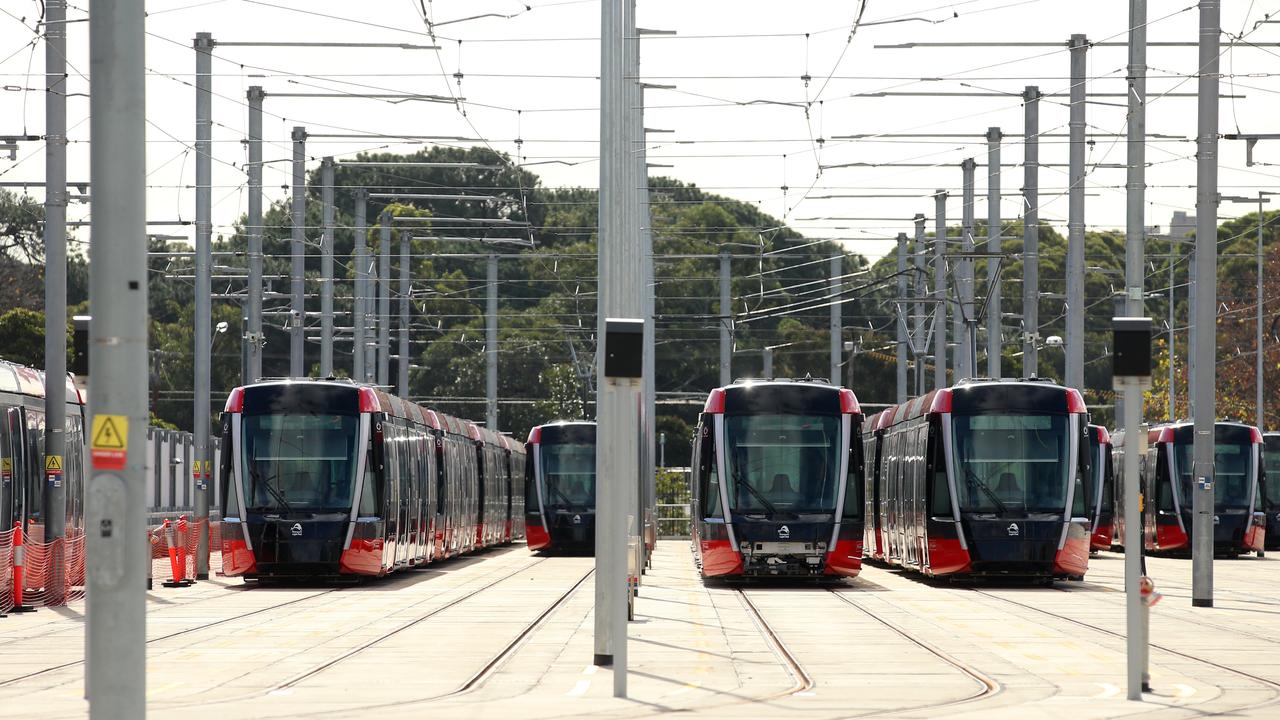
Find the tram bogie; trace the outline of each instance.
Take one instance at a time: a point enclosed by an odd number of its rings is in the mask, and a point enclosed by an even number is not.
[[[220,473],[224,501],[222,531],[223,575],[251,578],[329,578],[378,576],[511,540],[522,533],[523,497],[511,490],[522,485],[523,448],[490,431],[351,381],[290,380],[261,382],[232,390],[222,420],[224,448]]]
[[[1088,567],[1092,478],[1088,453],[1087,409],[1078,391],[1043,380],[973,380],[939,389],[870,417],[863,435],[866,479],[866,556],[931,576],[985,576],[1051,578],[1082,578]]]
[[[527,545],[531,551],[546,551],[593,552],[595,543],[596,477],[596,422],[576,421],[545,424],[531,428],[525,448],[526,508]]]
[[[1188,554],[1192,544],[1193,437],[1195,428],[1190,421],[1153,426],[1147,431],[1146,448],[1138,448],[1141,496],[1142,535],[1145,549],[1153,553]],[[1267,535],[1263,473],[1264,438],[1257,428],[1241,423],[1215,422],[1214,481],[1214,553],[1222,556],[1264,551]],[[1123,486],[1123,456],[1134,445],[1122,431],[1114,435],[1114,463],[1118,488]],[[1114,495],[1115,545],[1124,546],[1130,533],[1123,523],[1124,495],[1117,491]]]
[[[693,530],[695,555],[703,577],[797,577],[854,576],[860,572],[862,551],[862,446],[859,438],[863,416],[854,392],[819,381],[742,381],[711,391],[695,430],[693,453]]]

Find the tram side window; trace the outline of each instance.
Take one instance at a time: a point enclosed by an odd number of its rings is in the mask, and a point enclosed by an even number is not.
[[[950,517],[952,513],[952,507],[946,469],[946,463],[944,447],[937,427],[931,423],[928,429],[927,448],[931,480],[929,513],[933,516],[941,516]]]
[[[1173,488],[1170,481],[1159,481],[1156,490],[1159,511],[1171,512],[1175,511]],[[1166,453],[1161,451],[1157,460],[1157,478],[1173,480]]]
[[[863,444],[856,425],[850,433],[850,438],[846,492],[843,508],[842,518],[848,520],[862,519],[864,510],[864,487],[865,469],[862,456]]]
[[[719,477],[716,469],[714,445],[711,426],[705,424],[701,426],[702,436],[700,440],[698,473],[701,480],[701,485],[704,489],[703,496],[703,517],[723,517],[720,499]]]
[[[524,481],[525,489],[525,510],[530,513],[539,512],[541,508],[538,496],[535,474],[533,467],[533,462],[534,452],[531,445],[525,457]]]

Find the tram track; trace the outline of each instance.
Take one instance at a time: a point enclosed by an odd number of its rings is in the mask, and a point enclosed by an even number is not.
[[[793,687],[759,699],[768,700],[791,696],[812,690],[816,683],[813,678],[785,644],[742,588],[734,588],[739,599],[775,655],[787,668],[793,679]]]
[[[394,703],[382,703],[370,705],[348,706],[334,710],[336,714],[345,715],[355,712],[407,706],[443,700],[466,694],[479,688],[497,672],[523,645],[527,639],[574,596],[595,572],[593,568],[584,574],[526,625],[507,643],[474,673],[452,690],[429,696],[408,699]],[[329,714],[324,712],[308,712],[304,717],[319,717]]]
[[[461,594],[436,607],[371,639],[273,685],[231,697],[163,703],[164,710],[192,707],[202,707],[255,700],[268,696],[288,693],[305,681],[320,675],[396,636],[440,614],[457,608],[466,601],[547,561],[546,557],[534,558],[512,571],[503,574]],[[345,706],[340,713],[438,700],[467,692],[483,684],[548,617],[574,594],[593,573],[594,569],[588,571],[533,620],[511,641],[459,686],[453,690],[435,696],[404,700],[391,705]],[[324,713],[308,712],[307,717],[315,717]]]
[[[1265,701],[1237,707],[1219,714],[1249,710],[1273,705],[1280,701],[1280,682],[1247,672],[1243,670],[1174,649],[1167,646],[1149,642],[1150,647],[1161,652],[1208,666],[1241,677],[1269,688],[1273,691],[1273,696]],[[1082,627],[1107,636],[1121,640],[1126,640],[1125,634],[1111,630],[1049,610],[998,595],[984,590],[972,589],[968,591],[998,601],[1009,604]]]
[[[835,588],[828,588],[829,592],[843,602],[915,645],[928,652],[974,681],[979,687],[978,691],[968,697],[946,701],[871,713],[876,715],[891,714],[929,709],[939,709],[993,697],[1003,691],[1003,685],[971,665],[897,627],[851,599],[846,594]],[[848,716],[861,717],[867,714]]]
[[[169,633],[146,640],[146,644],[149,645],[222,625],[290,606],[341,591],[347,588],[331,588],[316,593],[220,619],[197,626]],[[1,681],[0,687],[5,687],[29,679],[60,670],[83,665],[85,660],[77,660],[52,666]],[[29,638],[22,638],[22,642],[37,639],[53,633],[51,632]]]

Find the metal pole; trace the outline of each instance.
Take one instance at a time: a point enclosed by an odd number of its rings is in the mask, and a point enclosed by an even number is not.
[[[769,379],[773,377],[773,347],[766,347],[763,349],[762,372],[762,378]]]
[[[1257,296],[1256,319],[1256,354],[1255,361],[1256,383],[1256,424],[1260,431],[1266,431],[1264,407],[1264,387],[1263,360],[1264,356],[1263,333],[1263,309],[1264,303],[1263,286],[1264,282],[1263,273],[1263,248],[1264,204],[1262,191],[1258,191],[1259,207],[1257,245]]]
[[[999,127],[990,127],[987,132],[988,152],[988,184],[987,188],[988,234],[987,252],[994,254],[1001,253],[1001,236],[1002,230],[1000,198],[1001,188],[1001,151],[1002,133]],[[1000,283],[996,279],[996,269],[1000,262],[998,258],[987,259],[988,296],[987,307],[987,376],[997,379],[1001,378],[1002,302]]]
[[[601,0],[601,113],[600,120],[599,287],[598,338],[605,340],[607,318],[640,318],[644,313],[643,283],[641,240],[633,209],[635,203],[634,174],[629,173],[631,157],[628,114],[634,111],[635,97],[628,92],[627,61],[635,49],[627,43],[635,41],[633,0],[620,3]],[[616,697],[627,696],[627,511],[634,501],[640,465],[639,415],[642,387],[638,381],[605,376],[605,348],[602,342],[596,355],[597,374],[600,378],[597,403],[597,419],[601,434],[597,447],[597,477],[602,478],[597,499],[596,556],[595,663],[613,665],[613,690]],[[722,303],[721,315],[727,315],[728,303]]]
[[[209,543],[208,528],[209,507],[207,477],[203,466],[211,456],[209,452],[211,375],[211,265],[211,205],[212,201],[211,154],[211,88],[213,39],[209,33],[198,33],[194,41],[196,53],[196,119],[195,140],[196,190],[195,267],[193,339],[194,394],[193,415],[193,459],[191,471],[195,484],[195,510],[197,534],[196,579],[208,579]]]
[[[1023,266],[1023,378],[1038,375],[1038,310],[1039,288],[1038,227],[1038,169],[1039,101],[1041,94],[1036,86],[1026,86],[1024,93],[1025,120],[1024,141],[1024,231]]]
[[[1193,557],[1192,605],[1196,607],[1213,606],[1214,484],[1217,287],[1218,140],[1220,0],[1200,0],[1197,159],[1197,232],[1196,237],[1197,265],[1194,283],[1197,287],[1197,303],[1194,309],[1195,325],[1200,326],[1192,352],[1196,360],[1193,458],[1194,462],[1192,542]]]
[[[248,361],[245,382],[253,382],[262,377],[262,356],[263,338],[262,315],[263,272],[262,165],[262,114],[264,93],[260,86],[251,86],[247,92],[248,110],[248,162],[247,166],[248,184],[247,214],[248,256],[248,326],[246,336],[248,347]]]
[[[956,336],[958,347],[956,368],[960,378],[973,377],[976,373],[976,323],[974,300],[974,263],[972,258],[964,258],[957,264],[961,307],[957,315]],[[963,199],[962,208],[962,252],[974,253],[975,211],[975,178],[976,162],[972,157],[961,162]]]
[[[498,428],[498,408],[497,404],[498,376],[498,255],[491,254],[487,258],[487,276],[486,335],[486,427],[496,432]]]
[[[302,377],[307,374],[305,360],[305,249],[305,148],[306,132],[304,127],[296,126],[292,130],[293,150],[291,260],[291,278],[290,377]]]
[[[897,292],[898,298],[897,311],[898,321],[896,325],[896,385],[895,402],[900,404],[906,401],[908,396],[907,383],[907,347],[908,337],[905,308],[905,299],[907,295],[907,245],[908,239],[906,233],[899,233],[897,237]]]
[[[409,349],[409,302],[411,295],[410,272],[410,231],[405,230],[400,232],[400,268],[399,293],[399,360],[397,364],[397,381],[398,395],[402,398],[407,398],[409,393],[408,387],[410,358]]]
[[[947,334],[946,274],[945,269],[946,217],[946,203],[948,195],[945,190],[940,189],[935,192],[934,288],[934,323],[933,330],[934,364],[934,388],[948,387],[946,346]]]
[[[1187,312],[1188,332],[1187,369],[1188,418],[1193,418],[1195,413],[1197,377],[1197,360],[1194,350],[1197,345],[1198,334],[1195,321],[1195,311],[1198,301],[1198,296],[1196,284],[1198,254],[1196,245],[1193,241],[1188,248],[1189,255],[1188,270],[1188,308]]]
[[[1175,324],[1176,317],[1175,308],[1176,295],[1175,290],[1175,273],[1177,254],[1179,246],[1170,234],[1168,322],[1169,328],[1168,355],[1168,419],[1171,423],[1177,419],[1176,410],[1176,381],[1175,376],[1176,360],[1175,341],[1176,337]]]
[[[384,209],[380,216],[380,245],[377,322],[378,326],[377,371],[377,385],[386,388],[390,385],[389,365],[390,347],[390,293],[391,219],[390,212]]]
[[[321,165],[322,234],[321,239],[321,343],[320,377],[330,377],[333,372],[333,304],[334,270],[334,162],[332,157],[323,157]]]
[[[917,397],[924,394],[926,385],[923,359],[928,351],[926,340],[924,303],[918,300],[914,305],[913,357],[914,361],[915,393]],[[927,277],[925,269],[926,241],[926,217],[922,214],[918,214],[914,217],[915,233],[915,240],[912,254],[915,268],[913,288],[913,293],[916,298],[923,298],[927,292]]]
[[[731,383],[732,379],[731,368],[731,334],[730,330],[732,321],[731,306],[731,258],[728,250],[722,249],[720,253],[720,303],[718,312],[720,316],[720,357],[719,380],[721,386],[725,386]]]
[[[147,290],[145,187],[145,136],[144,0],[120,0],[95,7],[90,16],[90,162],[94,209],[91,222],[90,303],[101,310],[92,314],[90,349],[91,469],[86,492],[87,593],[86,684],[91,719],[145,718],[145,583],[147,566],[145,468],[146,427],[148,423]]]
[[[46,141],[45,152],[46,188],[43,236],[45,248],[45,456],[44,497],[46,542],[64,537],[67,501],[64,474],[66,414],[67,274],[66,249],[66,45],[65,0],[52,0],[46,3],[45,42],[46,81]],[[50,594],[53,605],[64,602],[66,557],[64,543],[52,545]]]
[[[643,373],[644,411],[645,424],[642,435],[645,439],[646,459],[644,481],[646,486],[644,515],[655,542],[657,537],[656,496],[657,469],[655,465],[656,443],[656,297],[651,208],[646,146],[644,140],[644,89],[639,80],[638,58],[633,74],[639,87],[639,102],[634,123],[638,131],[636,168],[639,179],[637,186],[639,196],[641,247],[645,286]],[[639,43],[637,39],[637,55]]]
[[[1147,21],[1146,0],[1130,0],[1129,28],[1127,145],[1125,279],[1126,316],[1144,318],[1145,252],[1145,124]],[[1146,655],[1148,643],[1146,616],[1148,611],[1141,598],[1140,581],[1142,576],[1144,543],[1142,531],[1126,531],[1125,570],[1127,660],[1127,698],[1140,701],[1146,682]],[[1128,382],[1117,400],[1117,417],[1123,417],[1126,430],[1126,450],[1124,457],[1125,528],[1142,528],[1140,504],[1139,454],[1142,413],[1142,389],[1138,383]]]
[[[843,263],[843,256],[839,254],[832,256],[829,261],[829,292],[830,296],[829,315],[830,357],[830,374],[829,379],[831,383],[837,385],[841,384],[840,368],[842,357],[842,304],[839,300],[842,285]]]
[[[355,192],[354,207],[354,230],[355,282],[353,304],[353,378],[358,382],[369,382],[369,366],[367,353],[368,341],[368,314],[367,305],[369,294],[369,259],[367,243],[367,214],[368,192],[366,188],[357,188]]]
[[[1082,389],[1084,385],[1084,326],[1085,220],[1086,66],[1088,42],[1084,34],[1073,34],[1070,39],[1070,74],[1071,80],[1069,122],[1069,189],[1068,234],[1066,272],[1066,300],[1065,377],[1067,386]]]

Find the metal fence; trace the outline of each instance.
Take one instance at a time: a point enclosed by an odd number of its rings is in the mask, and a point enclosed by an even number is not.
[[[692,496],[688,468],[665,468],[659,470],[658,492],[656,500],[657,524],[657,533],[660,539],[688,539],[691,535],[691,504]]]
[[[156,520],[194,511],[196,487],[195,473],[198,469],[193,467],[194,437],[192,433],[147,427],[147,459],[146,468],[147,506],[149,516]],[[215,517],[221,505],[218,483],[211,476],[208,481],[210,511]],[[209,474],[215,476],[220,463],[221,454],[220,439],[211,438],[212,462]]]

